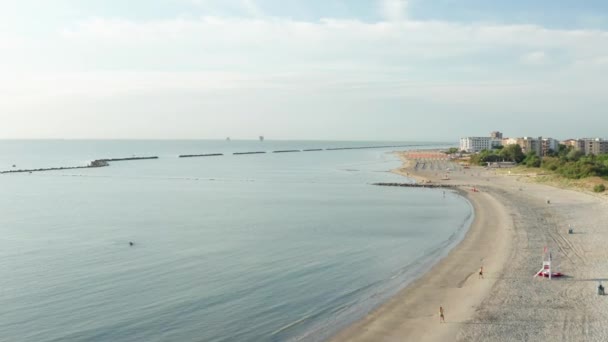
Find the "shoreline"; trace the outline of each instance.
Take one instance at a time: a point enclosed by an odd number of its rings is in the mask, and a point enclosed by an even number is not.
[[[475,219],[464,239],[426,273],[360,320],[335,335],[331,341],[578,341],[608,341],[608,328],[605,324],[605,314],[608,309],[608,297],[598,295],[597,288],[602,281],[608,282],[608,265],[605,261],[608,257],[608,231],[605,227],[608,217],[608,200],[588,193],[527,182],[517,177],[474,166],[466,169],[449,161],[437,159],[438,153],[397,152],[401,159],[418,158],[419,164],[408,163],[392,172],[415,178],[420,181],[458,186],[475,209]],[[544,250],[550,251],[553,257],[553,270],[564,273],[564,277],[551,280],[533,277],[540,268]],[[440,304],[445,310],[446,324],[439,323],[438,310]],[[477,272],[483,257],[485,279],[478,279]]]
[[[369,313],[362,319],[333,336],[329,341],[390,341],[403,339],[419,341],[445,341],[455,337],[461,325],[466,323],[475,313],[475,308],[479,306],[489,293],[500,274],[503,266],[511,252],[512,233],[513,229],[507,208],[487,192],[470,193],[468,187],[455,185],[453,189],[472,205],[474,218],[463,239],[428,270],[387,301]],[[391,172],[413,179],[418,183],[439,183],[438,178],[418,172],[412,168],[412,161],[399,153],[403,165]],[[438,306],[443,306],[446,318],[446,324],[438,324]],[[477,274],[483,262],[485,279],[479,279]]]

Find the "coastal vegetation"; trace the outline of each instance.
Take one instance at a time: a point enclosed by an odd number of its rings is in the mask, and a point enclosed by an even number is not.
[[[538,168],[548,172],[554,173],[568,179],[581,179],[591,177],[600,177],[604,179],[608,179],[608,154],[591,155],[585,155],[580,151],[564,145],[560,145],[558,151],[549,150],[546,156],[540,157],[533,151],[529,151],[525,155],[519,145],[508,145],[501,149],[491,150],[484,150],[477,154],[471,156],[470,163],[478,165],[486,165],[493,162],[509,161],[530,168]],[[598,189],[593,191],[600,192],[605,191],[598,185]]]
[[[502,148],[490,150],[483,150],[477,154],[472,155],[470,161],[471,164],[480,165],[485,165],[488,163],[504,161],[514,162],[518,164],[523,162],[527,157],[522,151],[521,147],[516,144],[508,145]]]
[[[537,166],[549,171],[553,171],[558,174],[566,178],[573,179],[579,179],[591,177],[600,177],[608,179],[608,154],[591,155],[585,155],[580,151],[564,145],[560,145],[559,150],[554,152],[548,153],[548,155],[539,160],[542,162]]]
[[[450,155],[459,152],[459,149],[455,147],[451,147],[453,148],[449,148],[446,152],[446,154]]]

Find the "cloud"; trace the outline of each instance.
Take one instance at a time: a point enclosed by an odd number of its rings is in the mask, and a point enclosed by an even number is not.
[[[136,119],[145,120],[145,113],[162,116],[171,113],[177,117],[196,116],[187,127],[208,127],[210,134],[216,131],[215,122],[225,121],[225,127],[249,116],[271,121],[270,113],[284,121],[300,122],[305,115],[311,128],[315,122],[341,121],[352,115],[366,116],[370,113],[391,113],[396,117],[426,113],[420,122],[449,114],[478,113],[480,118],[488,118],[487,113],[499,113],[576,112],[577,107],[593,105],[588,114],[607,105],[603,92],[608,52],[608,32],[599,30],[558,30],[536,25],[508,25],[489,23],[460,23],[441,21],[422,21],[407,17],[407,3],[385,1],[387,20],[374,22],[352,19],[325,18],[314,22],[257,15],[238,16],[212,15],[146,21],[121,18],[89,18],[70,25],[37,41],[32,38],[24,40],[3,32],[0,43],[12,47],[0,55],[0,90],[7,101],[0,102],[0,118],[8,120],[16,114],[28,113],[30,119],[22,121],[22,130],[27,131],[37,114],[52,108],[71,113],[70,121],[93,108],[98,112],[130,111],[139,113]],[[521,68],[521,63],[544,66],[539,68]],[[74,132],[86,132],[85,122]],[[8,123],[4,132],[13,134]],[[158,101],[164,102],[162,106],[152,106]],[[399,126],[396,118],[392,125]]]
[[[546,51],[566,56],[562,66],[567,66],[570,60],[589,59],[608,55],[608,32],[593,30],[554,30],[535,25],[503,25],[476,23],[466,24],[437,21],[364,22],[359,20],[325,19],[314,22],[299,21],[283,18],[245,18],[206,16],[192,19],[182,18],[141,22],[119,19],[92,18],[64,30],[57,44],[75,52],[74,56],[84,57],[98,64],[121,63],[123,68],[134,67],[132,61],[136,60],[138,69],[161,65],[167,69],[176,68],[230,71],[237,70],[256,72],[280,71],[301,72],[335,68],[370,71],[387,67],[426,70],[432,62],[434,70],[458,67],[477,67],[495,64],[497,59],[519,59],[522,63],[539,64],[547,61]]]
[[[520,59],[522,63],[529,65],[541,65],[546,63],[547,59],[545,52],[541,51],[536,51],[528,53],[522,55]]]
[[[383,17],[388,21],[396,22],[405,20],[407,18],[408,0],[380,0],[380,12]]]
[[[241,0],[242,5],[246,12],[253,16],[259,17],[264,15],[263,11],[260,8],[253,0]]]
[[[54,64],[53,76],[44,76],[41,83],[34,77],[3,77],[0,87],[11,93],[21,92],[26,100],[32,93],[62,96],[75,92],[95,94],[158,93],[163,91],[232,92],[236,89],[283,89],[294,94],[307,91],[340,92],[357,92],[359,96],[380,98],[395,97],[418,97],[444,101],[474,102],[483,100],[468,96],[457,97],[453,94],[488,94],[505,92],[505,83],[511,92],[524,88],[521,84],[532,84],[553,89],[552,82],[575,75],[579,79],[585,78],[587,82],[598,77],[597,71],[608,52],[608,33],[595,30],[553,30],[535,25],[466,24],[437,21],[365,22],[357,20],[325,19],[314,22],[299,21],[283,18],[254,18],[206,16],[198,18],[179,18],[168,20],[134,21],[123,19],[91,18],[65,29],[50,43],[51,49],[38,50],[31,46],[22,51],[46,56],[44,59],[18,59],[19,49],[0,56],[0,65],[11,66],[4,72],[19,70],[26,73],[43,68],[42,61]],[[542,70],[545,74],[530,75],[518,69],[518,62],[533,65],[547,63],[546,50],[569,57]],[[12,61],[6,61],[12,52],[17,54]],[[48,78],[62,80],[54,85]]]
[[[259,17],[264,16],[264,13],[255,0],[190,0],[190,3],[200,9],[224,15],[236,15],[252,17]]]

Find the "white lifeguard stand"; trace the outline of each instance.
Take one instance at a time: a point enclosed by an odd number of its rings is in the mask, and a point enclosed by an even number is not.
[[[547,247],[544,248],[542,267],[534,276],[534,278],[538,276],[549,277],[547,278],[552,279],[552,277],[561,277],[563,273],[559,272],[553,272],[552,267],[552,255],[550,251],[549,251]]]
[[[549,258],[547,260],[543,260],[543,266],[541,270],[537,273],[537,277],[539,275],[543,275],[544,277],[547,273],[550,280],[552,278],[551,261],[551,254],[549,254]]]

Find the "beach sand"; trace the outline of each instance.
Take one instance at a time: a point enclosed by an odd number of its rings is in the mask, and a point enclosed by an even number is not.
[[[479,168],[465,169],[452,165],[448,180],[444,180],[446,163],[426,161],[426,167],[416,169],[414,162],[394,171],[422,181],[459,185],[460,190],[474,206],[475,218],[463,241],[430,270],[387,302],[332,338],[334,341],[608,341],[608,325],[603,323],[604,313],[608,313],[608,296],[597,296],[596,291],[599,279],[608,281],[608,230],[603,226],[608,220],[608,202],[588,194],[541,185],[520,182],[518,178]],[[551,280],[532,277],[541,267],[543,249],[546,245],[552,252],[555,264],[567,277]],[[445,309],[446,323],[439,323],[439,305]],[[478,270],[483,263],[485,279],[478,279]],[[573,225],[575,234],[567,234],[569,225]],[[479,192],[470,191],[474,186]]]

